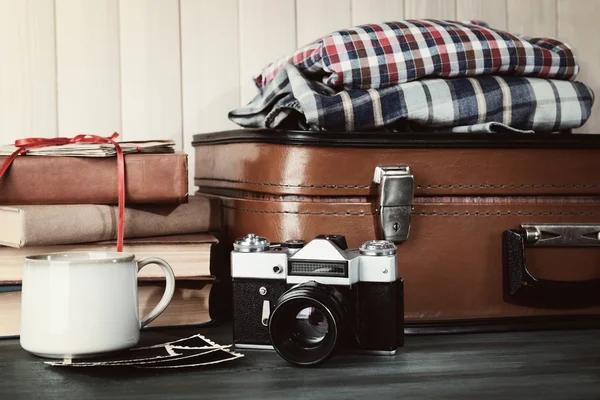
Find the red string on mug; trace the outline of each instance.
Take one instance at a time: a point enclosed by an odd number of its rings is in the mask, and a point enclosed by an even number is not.
[[[112,144],[115,148],[117,155],[118,183],[118,214],[117,237],[117,252],[123,252],[124,232],[125,204],[125,172],[124,157],[122,149],[115,139],[120,135],[116,132],[109,137],[104,137],[93,135],[78,135],[72,138],[31,138],[16,140],[15,145],[18,149],[13,152],[4,162],[0,168],[0,179],[4,175],[14,160],[20,155],[24,154],[28,149],[70,144],[77,143],[106,144],[104,143]]]

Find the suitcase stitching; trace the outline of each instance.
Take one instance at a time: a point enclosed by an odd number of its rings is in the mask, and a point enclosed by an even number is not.
[[[415,216],[480,216],[484,217],[489,216],[508,216],[512,215],[519,216],[593,216],[600,215],[600,212],[554,212],[509,212],[472,212],[456,212],[452,213],[446,212],[424,212],[414,213]],[[377,212],[369,213],[358,213],[324,212],[310,212],[288,211],[272,211],[241,208],[223,205],[223,208],[248,212],[270,214],[283,214],[306,215],[321,215],[344,216],[370,216],[377,215]]]
[[[518,185],[510,184],[500,184],[494,185],[484,184],[480,184],[464,185],[460,184],[458,185],[424,185],[426,186],[417,185],[417,189],[448,189],[459,188],[478,189],[501,188],[596,188],[600,187],[600,185],[588,185],[584,184],[578,185],[566,185],[544,184],[537,185],[535,184],[522,184]]]
[[[505,212],[453,212],[455,213],[447,212],[423,212],[415,213],[412,215],[425,216],[484,216],[512,216],[510,215],[518,216],[591,216],[600,215],[600,212],[520,212],[522,211],[514,212],[509,211]]]
[[[343,216],[370,216],[377,215],[377,212],[370,213],[366,213],[362,212],[358,213],[345,212],[347,213],[339,212],[311,212],[289,211],[276,211],[258,210],[234,207],[223,205],[223,208],[242,211],[245,212],[261,213],[270,214],[283,214],[306,215],[320,215]]]
[[[417,185],[416,189],[479,189],[502,188],[598,188],[600,185],[590,184],[568,185],[544,184],[488,184],[468,184],[446,185],[437,185]],[[194,178],[197,180],[219,181],[231,183],[236,183],[278,187],[297,188],[328,188],[351,189],[365,189],[376,188],[378,185],[347,185],[325,184],[321,185],[279,184],[268,182],[258,182],[242,180],[236,180],[220,178]]]
[[[301,185],[283,184],[279,184],[267,182],[257,182],[240,180],[236,180],[217,178],[195,178],[195,180],[224,181],[222,182],[249,184],[265,186],[283,187],[296,188],[328,188],[351,189],[368,189],[377,187],[377,185],[370,185],[366,186],[360,185],[337,185],[333,184],[315,185]]]

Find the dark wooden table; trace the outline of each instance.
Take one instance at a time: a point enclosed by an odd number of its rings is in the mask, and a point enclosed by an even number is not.
[[[245,357],[220,366],[173,371],[147,371],[131,370],[115,372],[86,369],[63,369],[47,366],[41,360],[23,351],[16,340],[0,340],[0,399],[162,399],[327,399],[359,399],[374,398],[421,399],[600,399],[600,330],[531,332],[496,334],[480,334],[407,337],[405,347],[395,357],[381,357],[340,354],[319,368],[297,368],[288,364],[272,351],[243,351]],[[190,329],[177,329],[143,332],[143,341],[167,341],[200,332],[221,344],[230,344],[231,336],[227,326]]]

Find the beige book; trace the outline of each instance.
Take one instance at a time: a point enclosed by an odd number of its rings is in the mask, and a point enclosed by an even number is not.
[[[171,266],[177,279],[190,279],[205,278],[210,275],[210,264],[212,245],[217,243],[217,239],[208,234],[191,234],[187,235],[179,235],[125,240],[123,252],[135,254],[137,259],[152,256],[162,258]],[[0,247],[0,285],[21,284],[24,260],[26,256],[41,254],[61,252],[73,252],[90,251],[111,252],[115,251],[115,245],[112,241],[87,244],[66,245],[17,248]],[[164,279],[164,274],[158,265],[149,265],[141,270],[138,275],[140,280],[153,280]]]
[[[196,281],[191,284],[178,282],[172,300],[163,313],[147,326],[154,327],[192,325],[207,323],[211,321],[209,309],[209,299],[213,281]],[[20,332],[21,300],[21,291],[16,287],[11,291],[0,291],[0,338],[18,336]],[[145,316],[154,308],[161,298],[164,291],[164,285],[156,284],[139,286],[138,291],[139,310],[140,316]]]
[[[0,206],[0,245],[18,248],[23,247],[96,242],[116,239],[118,210],[117,206],[103,205],[29,205],[25,206]],[[177,205],[158,205],[130,206],[125,208],[125,238],[134,238],[216,231],[220,228],[219,208],[214,206],[208,198],[191,196],[188,203]]]

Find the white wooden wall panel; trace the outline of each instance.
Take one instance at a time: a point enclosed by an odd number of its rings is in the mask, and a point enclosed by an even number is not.
[[[456,19],[460,21],[477,20],[483,21],[489,24],[491,28],[502,30],[505,30],[507,25],[507,5],[506,0],[456,0]]]
[[[325,1],[319,0],[297,0],[296,4],[297,10],[296,18],[297,20],[297,46],[300,47],[310,43],[336,30],[350,27],[352,25],[351,10],[351,0],[329,0]]]
[[[194,134],[237,127],[226,118],[229,111],[251,100],[258,93],[251,78],[272,60],[292,52],[298,47],[334,30],[355,25],[411,18],[478,19],[488,22],[492,27],[529,35],[558,37],[572,44],[583,68],[579,78],[600,93],[600,75],[597,71],[600,55],[595,41],[600,35],[597,19],[600,0],[332,0],[225,0],[218,2],[211,0],[0,0],[0,116],[0,143],[7,143],[26,136],[71,136],[81,132],[107,135],[114,131],[120,131],[125,139],[170,138],[178,141],[179,147],[190,153],[190,165],[193,166],[192,138]],[[600,129],[600,102],[597,102],[590,122],[580,131],[598,133]]]
[[[176,141],[178,150],[182,150],[181,67],[179,27],[179,0],[125,0],[119,2],[121,87],[122,115],[122,136],[127,140],[171,139]]]
[[[557,37],[557,29],[556,0],[507,0],[508,10],[508,28],[511,33],[531,36]],[[578,7],[579,0],[570,1],[574,7]]]
[[[121,130],[121,117],[119,47],[119,12],[118,0],[56,0],[56,42],[57,64],[58,114],[59,135],[64,136],[72,136],[79,133],[92,133],[105,136]]]
[[[56,71],[54,27],[54,0],[0,0],[0,83],[0,144],[7,144],[24,137],[55,137],[57,133],[56,100]]]
[[[259,73],[263,67],[279,57],[292,53],[296,48],[296,29],[295,0],[239,0],[240,66],[241,98],[241,104],[246,104],[258,93],[252,78]]]
[[[195,134],[231,129],[235,129],[237,125],[229,121],[227,117],[229,111],[240,106],[240,70],[238,18],[238,0],[220,0],[218,7],[211,6],[214,0],[181,0],[181,39],[182,61],[183,115],[184,149],[189,155],[190,175],[190,188],[194,188],[193,182],[194,150],[191,143]]]
[[[352,25],[397,21],[404,19],[404,0],[352,0]]]
[[[422,18],[437,19],[443,19],[454,20],[456,15],[455,10],[455,0],[405,0],[405,18],[408,19]]]
[[[585,125],[577,131],[581,133],[589,133],[600,134],[600,75],[598,66],[600,65],[600,51],[598,45],[598,41],[600,37],[600,25],[598,19],[598,14],[600,10],[600,1],[594,0],[577,0],[577,7],[572,0],[558,0],[558,7],[559,18],[558,31],[558,36],[572,46],[581,66],[581,71],[577,79],[587,84],[594,90],[596,98],[591,117]]]

